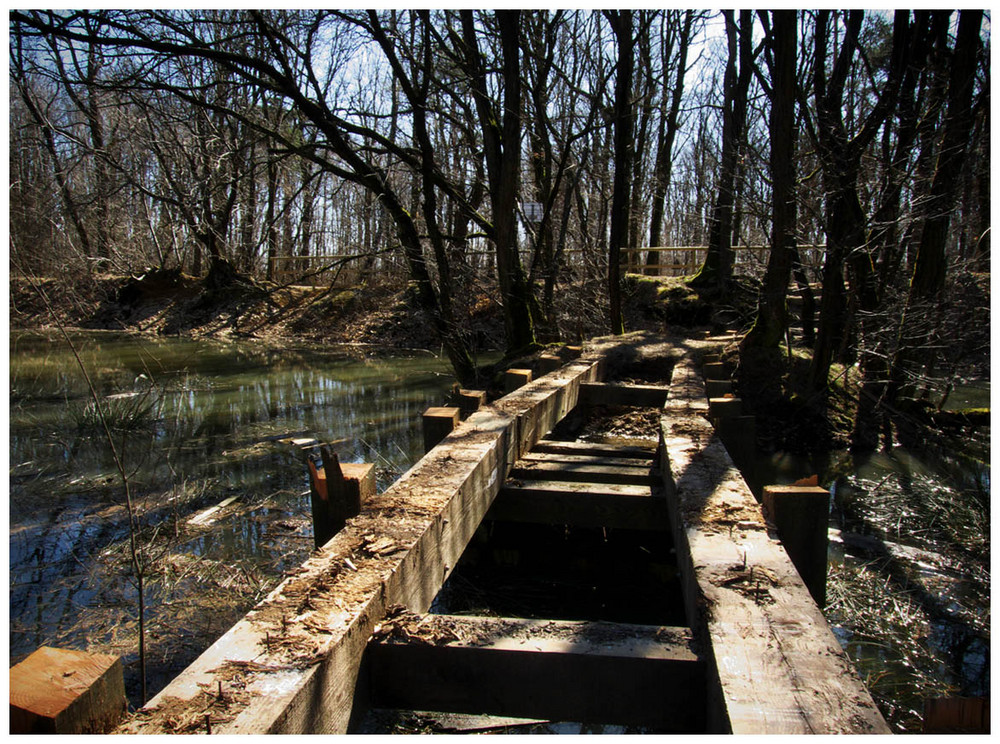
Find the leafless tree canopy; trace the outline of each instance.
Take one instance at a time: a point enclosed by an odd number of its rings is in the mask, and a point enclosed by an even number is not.
[[[749,278],[761,282],[760,310],[748,344],[775,350],[786,338],[785,299],[793,276],[797,293],[821,295],[818,317],[807,317],[802,341],[813,347],[811,385],[823,391],[833,364],[860,361],[873,401],[893,400],[914,378],[942,365],[915,350],[942,347],[932,310],[960,277],[989,270],[989,15],[980,11],[578,11],[301,11],[297,10],[39,11],[11,12],[11,259],[14,272],[137,272],[151,266],[209,276],[232,271],[275,282],[296,281],[346,259],[358,279],[411,282],[460,377],[474,369],[466,329],[472,286],[487,285],[503,309],[508,352],[563,337],[559,311],[560,289],[587,287],[611,331],[623,331],[620,293],[625,272],[656,273],[657,255],[647,245],[709,247],[695,284],[725,297],[741,273],[733,247],[770,246],[768,264]]]

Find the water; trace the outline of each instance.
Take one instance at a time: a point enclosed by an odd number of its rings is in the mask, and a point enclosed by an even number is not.
[[[950,436],[938,433],[918,451],[899,446],[856,463],[846,452],[810,460],[779,453],[758,468],[760,482],[787,483],[814,473],[831,491],[831,543],[829,559],[827,618],[896,733],[921,731],[923,701],[928,698],[957,696],[978,697],[990,695],[990,446],[988,429],[974,435]],[[982,404],[983,389],[971,387],[956,391],[948,402],[960,407]]]
[[[422,455],[421,413],[430,405],[441,405],[453,380],[447,362],[430,356],[362,359],[315,347],[140,338],[103,333],[74,335],[73,342],[111,421],[112,447],[98,421],[88,384],[67,344],[59,336],[13,335],[10,344],[10,651],[12,664],[46,643],[125,656],[127,685],[135,703],[138,606],[125,491],[113,451],[117,452],[129,482],[137,531],[137,554],[145,581],[151,693],[187,664],[267,592],[287,570],[301,563],[313,547],[306,471],[301,453],[275,440],[288,435],[313,436],[332,443],[342,462],[374,462],[381,491]],[[187,524],[192,515],[234,496],[225,517],[203,528]]]

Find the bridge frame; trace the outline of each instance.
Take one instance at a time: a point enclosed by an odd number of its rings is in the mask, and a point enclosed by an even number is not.
[[[365,650],[387,645],[377,637],[387,619],[400,609],[425,614],[481,522],[486,516],[515,464],[581,400],[581,387],[589,397],[606,391],[585,385],[603,379],[604,357],[594,353],[540,378],[469,417],[390,488],[367,503],[363,511],[144,707],[122,730],[124,734],[211,731],[215,733],[344,733],[355,728],[369,705],[387,699],[389,686],[380,690]],[[693,636],[680,636],[662,663],[680,665],[702,689],[704,706],[697,717],[708,731],[739,733],[888,733],[887,726],[781,546],[767,530],[760,509],[707,419],[704,385],[690,353],[675,365],[668,398],[662,410],[660,452],[663,487],[683,579],[686,609]],[[382,669],[394,659],[429,653],[440,671],[498,651],[484,648],[460,650],[449,643],[423,651],[395,648],[375,652]],[[555,665],[580,663],[581,648],[563,645]],[[519,665],[532,656],[507,651],[499,665]],[[642,652],[629,652],[615,663],[642,663]],[[659,695],[663,708],[673,708],[669,687]],[[647,629],[646,633],[671,635],[683,629]],[[667,714],[660,710],[649,720],[662,721]]]

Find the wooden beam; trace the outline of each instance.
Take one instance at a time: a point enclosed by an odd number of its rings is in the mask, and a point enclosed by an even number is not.
[[[628,385],[609,383],[588,383],[581,386],[582,394],[582,402],[586,405],[610,405],[661,408],[668,395],[670,389],[664,386],[642,385]]]
[[[648,464],[643,468],[639,467],[594,464],[589,462],[578,463],[542,461],[520,459],[510,473],[510,478],[522,481],[542,480],[567,481],[594,484],[614,484],[648,486],[656,482],[659,477],[653,475]]]
[[[559,453],[533,451],[523,455],[519,463],[561,463],[571,465],[585,465],[640,469],[648,473],[655,463],[651,457],[621,457],[604,454],[581,454]]]
[[[697,733],[704,732],[704,671],[688,629],[610,623],[425,615],[383,625],[367,654],[374,707],[499,715],[571,722],[617,724],[646,727],[656,732]]]
[[[371,633],[390,605],[403,605],[420,612],[427,610],[488,510],[514,462],[578,402],[579,382],[597,380],[603,360],[585,357],[473,414],[384,493],[376,495],[344,528],[157,695],[119,732],[124,733],[204,732],[204,710],[213,709],[212,733],[345,733],[367,706],[367,687],[357,685],[361,658]],[[216,694],[220,681],[229,695],[221,702]]]
[[[575,441],[569,442],[542,439],[533,448],[533,453],[570,454],[631,458],[654,459],[656,454],[656,448],[654,444],[647,448],[638,446],[583,442]]]
[[[889,729],[781,545],[769,536],[759,506],[708,421],[696,414],[705,412],[704,387],[692,384],[696,376],[688,360],[674,367],[678,380],[661,418],[662,467],[688,617],[696,634],[703,633],[708,645],[710,728],[740,734],[889,733]]]
[[[652,490],[647,486],[540,481],[531,481],[519,485],[505,484],[487,515],[490,520],[545,524],[568,525],[577,527],[626,529],[659,531],[669,529],[667,505],[660,489]]]

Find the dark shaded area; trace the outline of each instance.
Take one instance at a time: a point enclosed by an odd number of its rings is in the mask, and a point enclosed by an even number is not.
[[[655,625],[682,626],[686,623],[672,544],[668,533],[644,533],[622,530],[599,530],[550,525],[529,525],[490,521],[481,526],[433,605],[432,612],[573,620],[594,620]]]

